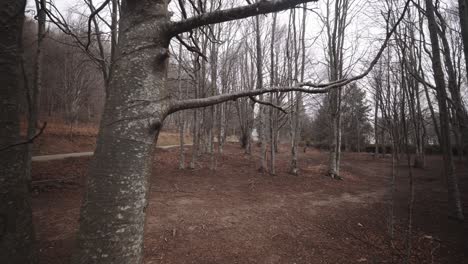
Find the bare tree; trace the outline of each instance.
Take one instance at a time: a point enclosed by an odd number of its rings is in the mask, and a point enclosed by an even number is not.
[[[348,20],[349,0],[336,0],[333,2],[327,1],[327,14],[325,20],[327,35],[327,57],[329,78],[331,82],[343,78],[344,50],[345,31],[348,25]],[[341,99],[342,89],[339,88],[332,91],[329,95],[329,108],[331,127],[331,131],[329,165],[329,174],[332,178],[341,179],[339,171],[341,152]],[[334,7],[331,11],[330,7]]]
[[[253,4],[205,13],[174,22],[170,21],[170,15],[165,1],[122,1],[119,29],[119,38],[115,64],[112,70],[109,89],[93,161],[90,168],[80,215],[80,225],[77,242],[77,249],[73,257],[73,263],[142,263],[144,224],[149,192],[149,180],[152,164],[152,155],[155,142],[165,119],[169,114],[186,109],[205,107],[241,98],[276,92],[326,93],[362,78],[370,72],[383,52],[395,28],[389,32],[377,54],[364,72],[351,78],[342,79],[329,83],[320,84],[309,82],[300,83],[294,86],[278,87],[241,91],[207,97],[182,100],[175,100],[166,86],[167,67],[169,54],[168,47],[171,38],[177,35],[202,26],[288,9],[309,1],[305,0],[276,0],[272,1],[261,1]]]

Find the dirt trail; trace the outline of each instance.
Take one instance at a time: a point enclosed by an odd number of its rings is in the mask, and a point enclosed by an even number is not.
[[[38,162],[43,161],[48,161],[59,160],[69,158],[84,157],[93,156],[95,152],[78,152],[76,153],[56,154],[50,155],[46,155],[36,156],[32,157],[32,161]],[[168,149],[178,147],[181,145],[168,145],[166,146],[158,146],[155,148],[164,149]],[[191,144],[185,144],[185,146],[191,146]]]

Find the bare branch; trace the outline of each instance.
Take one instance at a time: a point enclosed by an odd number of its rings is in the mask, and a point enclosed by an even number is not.
[[[91,42],[91,25],[94,18],[110,1],[111,0],[105,0],[97,9],[93,10],[94,8],[94,7],[90,1],[90,8],[92,11],[92,12],[89,17],[88,22],[88,39],[85,47],[87,51]]]
[[[379,50],[377,54],[371,62],[368,68],[362,73],[351,78],[347,79],[342,79],[334,82],[323,84],[316,84],[308,82],[300,83],[299,86],[307,86],[317,88],[321,88],[326,87],[330,89],[344,86],[350,83],[358,80],[363,78],[368,75],[373,68],[378,62],[381,56],[386,48],[391,37],[393,35],[400,23],[403,19],[406,13],[412,0],[407,0],[403,10],[399,18],[393,26],[391,30],[387,33],[386,37]]]
[[[45,129],[47,125],[47,122],[44,122],[38,133],[31,138],[26,140],[26,141],[21,142],[13,144],[6,146],[0,148],[0,151],[3,151],[11,148],[16,146],[33,143],[35,139],[39,137],[43,132]]]
[[[249,96],[249,97],[253,102],[264,105],[272,107],[279,110],[284,113],[287,114],[286,110],[279,106],[272,103],[259,100],[258,100],[253,96]]]
[[[193,52],[197,54],[201,57],[206,61],[207,61],[207,59],[206,55],[201,52],[199,48],[195,46],[191,46],[182,39],[181,37],[177,35],[176,38],[188,51]]]
[[[189,109],[205,107],[213,105],[222,103],[227,101],[234,100],[244,97],[250,97],[268,93],[279,92],[290,92],[294,91],[307,93],[314,94],[318,94],[327,93],[330,88],[312,89],[296,86],[292,87],[273,87],[262,89],[241,91],[228,94],[224,94],[203,98],[180,100],[182,101],[175,101],[170,107],[168,113],[169,114],[182,110]]]
[[[297,5],[308,2],[315,2],[318,0],[271,0],[269,1],[265,0],[263,1],[259,1],[253,4],[233,8],[206,13],[191,17],[180,21],[172,22],[169,26],[169,32],[171,36],[174,36],[181,33],[186,32],[199,27],[207,25],[225,22],[240,19],[257,15],[270,13],[288,9],[295,7]]]
[[[410,4],[411,0],[408,0],[405,5],[402,14],[387,34],[385,39],[377,54],[371,62],[368,68],[363,73],[348,79],[343,79],[329,83],[319,84],[308,82],[300,83],[292,87],[271,87],[266,89],[250,90],[218,95],[205,98],[190,99],[173,102],[168,111],[168,114],[187,109],[205,107],[244,97],[250,97],[262,94],[276,92],[290,92],[294,91],[312,94],[326,93],[332,89],[338,88],[363,78],[369,74],[369,73],[378,62],[382,54],[387,46],[388,42],[398,26],[403,19]],[[316,89],[305,88],[303,87],[311,87]],[[281,0],[274,2],[282,2]]]

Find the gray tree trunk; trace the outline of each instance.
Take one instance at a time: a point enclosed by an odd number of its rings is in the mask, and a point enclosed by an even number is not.
[[[452,148],[450,132],[449,115],[447,105],[447,94],[443,69],[440,54],[440,50],[439,41],[437,33],[437,24],[432,0],[426,0],[426,15],[428,19],[428,27],[430,35],[432,50],[432,66],[434,73],[434,78],[436,85],[437,98],[439,107],[440,130],[440,143],[443,154],[444,166],[444,172],[446,176],[448,185],[448,191],[451,213],[459,220],[464,220],[462,201],[461,203],[460,192],[458,185],[458,179],[454,171]]]
[[[33,138],[36,133],[36,127],[38,122],[39,116],[39,101],[42,84],[42,56],[43,58],[42,46],[43,40],[45,36],[45,21],[46,17],[45,8],[45,0],[36,0],[36,6],[38,22],[37,43],[36,49],[36,53],[34,69],[34,79],[32,87],[29,87],[26,82],[25,87],[30,92],[27,92],[28,110],[28,117],[27,138]],[[33,147],[32,143],[27,144],[27,148],[25,156],[26,178],[29,181],[31,181],[31,163]]]
[[[263,56],[261,44],[260,18],[260,17],[256,15],[255,20],[256,47],[256,58],[257,80],[257,85],[256,89],[263,89]],[[261,144],[260,157],[260,163],[259,172],[267,172],[266,155],[266,128],[265,107],[259,103],[259,118],[260,122],[259,127],[259,139]],[[263,95],[260,95],[260,101],[263,101]]]
[[[137,264],[142,262],[143,239],[145,218],[149,191],[149,180],[155,143],[169,104],[168,99],[156,100],[169,97],[169,92],[165,89],[169,39],[166,36],[164,24],[167,16],[163,1],[143,2],[123,2],[119,30],[119,47],[116,53],[117,58],[113,70],[109,93],[100,127],[94,158],[90,167],[85,195],[82,204],[76,250],[73,256],[73,263],[133,263]],[[135,107],[124,107],[128,105]]]
[[[270,107],[270,165],[269,163],[270,174],[275,175],[276,173],[275,163],[276,159],[276,152],[275,148],[276,144],[277,119],[278,113],[276,109]],[[272,29],[270,47],[270,86],[275,85],[275,62],[274,58],[275,58],[274,46],[275,42],[276,22],[277,17],[276,12],[274,15],[273,13]],[[278,95],[270,94],[270,103],[275,103],[273,98]]]
[[[344,41],[344,37],[347,24],[347,20],[349,1],[345,0],[346,1],[335,1],[334,6],[334,17],[330,17],[330,10],[327,8],[326,26],[328,41],[328,56],[329,77],[330,81],[335,81],[341,79],[343,75],[343,63]],[[340,175],[341,143],[341,99],[342,89],[341,87],[337,89],[332,89],[329,94],[329,107],[331,127],[330,136],[331,134],[330,144],[329,167],[328,172],[331,178],[341,179]]]
[[[23,93],[20,83],[20,66],[22,49],[21,45],[22,31],[26,1],[1,1],[0,6],[0,46],[2,50],[0,56],[0,145],[1,149],[0,154],[0,254],[0,263],[23,264],[35,263],[35,259],[33,243],[34,239],[30,196],[26,177],[25,154],[26,145],[21,145],[5,148],[21,142],[20,131],[20,111],[19,107],[20,97]]]
[[[179,142],[180,146],[179,151],[179,169],[185,169],[185,158],[184,137],[184,126],[185,128],[184,112],[179,112],[177,118],[178,122],[179,136]],[[180,99],[182,96],[182,65],[181,66],[182,60],[182,44],[180,44],[179,47],[179,54],[180,58],[178,68],[178,74],[177,72],[178,80],[178,95]]]

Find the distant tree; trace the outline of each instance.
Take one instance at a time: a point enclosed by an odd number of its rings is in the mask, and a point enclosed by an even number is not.
[[[354,83],[347,88],[343,98],[342,107],[343,141],[345,149],[360,152],[365,145],[369,143],[368,140],[372,131],[372,127],[370,123],[368,115],[370,110],[370,107],[367,101],[365,91],[361,89]]]
[[[372,129],[368,115],[370,107],[366,99],[366,93],[355,84],[351,84],[346,90],[345,96],[343,96],[342,105],[342,111],[343,145],[345,149],[355,151],[361,151],[364,146],[368,143]],[[311,125],[311,131],[312,139],[317,145],[329,148],[332,140],[329,132],[330,120],[328,109],[329,100],[325,97]]]

